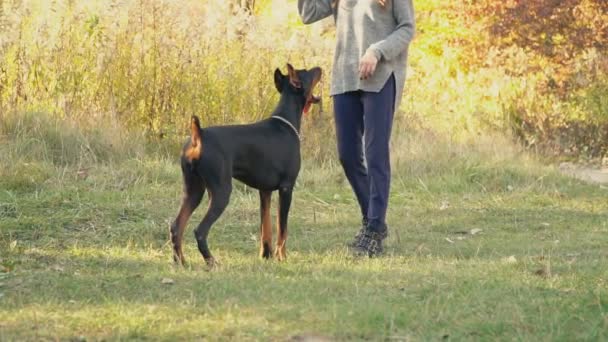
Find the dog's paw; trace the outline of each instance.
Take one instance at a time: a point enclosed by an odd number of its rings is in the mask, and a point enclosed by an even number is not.
[[[273,252],[271,247],[269,243],[263,242],[260,248],[260,257],[264,259],[269,259],[273,256]]]
[[[213,270],[221,266],[220,262],[215,259],[216,258],[211,257],[207,259],[205,259],[206,265],[208,270]]]
[[[286,252],[284,248],[277,248],[275,251],[274,255],[277,260],[280,261],[285,261],[286,259]]]
[[[173,265],[177,267],[184,267],[184,269],[187,265],[186,259],[185,259],[183,255],[174,255],[173,258]]]

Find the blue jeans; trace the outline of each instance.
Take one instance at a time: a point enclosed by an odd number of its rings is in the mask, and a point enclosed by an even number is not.
[[[394,115],[395,91],[395,80],[392,74],[379,93],[360,91],[356,91],[335,95],[333,99],[338,149],[339,158],[347,178],[357,198],[363,218],[367,219],[371,228],[384,226],[387,211],[391,177],[389,143]]]

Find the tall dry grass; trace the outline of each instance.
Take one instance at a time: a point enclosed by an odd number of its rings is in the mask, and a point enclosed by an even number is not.
[[[268,115],[279,98],[272,81],[272,71],[289,61],[297,67],[321,66],[329,72],[335,40],[332,19],[307,27],[300,23],[295,1],[264,0],[256,2],[256,16],[234,11],[229,2],[218,0],[110,0],[79,1],[71,0],[1,0],[0,8],[0,120],[7,121],[5,136],[15,136],[8,128],[16,122],[37,122],[19,119],[26,113],[33,116],[48,116],[50,126],[70,126],[76,131],[106,135],[102,140],[109,141],[118,136],[131,135],[136,138],[113,141],[113,152],[129,151],[131,147],[117,149],[116,144],[155,144],[159,141],[175,151],[187,133],[187,120],[193,114],[199,115],[205,125],[251,122]],[[521,132],[522,117],[541,124],[545,117],[584,117],[585,113],[602,112],[605,105],[602,95],[605,83],[598,83],[572,100],[537,93],[538,85],[546,80],[543,71],[527,74],[513,74],[513,66],[524,64],[532,57],[518,49],[504,62],[504,51],[472,52],[476,41],[491,39],[483,30],[485,23],[472,21],[465,8],[430,0],[416,1],[418,33],[411,47],[406,88],[394,131],[395,155],[408,153],[408,146],[401,143],[420,131],[442,136],[441,140],[466,146],[482,137]],[[304,156],[324,164],[335,160],[331,100],[327,97],[330,74],[326,71],[322,89],[324,104],[304,121]],[[500,54],[503,59],[500,64],[492,57]]]
[[[81,2],[68,0],[23,2],[5,0],[2,4],[2,32],[0,36],[0,107],[4,111],[38,111],[86,124],[102,122],[118,122],[127,127],[164,135],[178,133],[191,114],[199,114],[207,125],[249,121],[265,116],[273,107],[277,98],[272,81],[272,71],[290,61],[301,68],[320,64],[326,67],[329,61],[328,50],[311,43],[314,35],[311,30],[291,30],[289,21],[277,20],[273,23],[245,15],[234,15],[225,1],[93,1]]]

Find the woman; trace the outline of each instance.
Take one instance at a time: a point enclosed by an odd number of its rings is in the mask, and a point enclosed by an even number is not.
[[[366,254],[371,257],[382,253],[382,241],[388,236],[388,228],[385,221],[390,187],[390,168],[389,143],[394,113],[399,104],[404,85],[408,47],[414,35],[414,14],[412,0],[298,0],[298,10],[304,23],[309,24],[332,15],[335,21],[337,41],[332,70],[331,95],[333,99],[339,158],[347,178],[357,198],[363,218],[363,226],[351,244],[357,254]]]

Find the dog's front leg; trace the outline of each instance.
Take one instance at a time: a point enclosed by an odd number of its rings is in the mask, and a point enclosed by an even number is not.
[[[265,191],[259,190],[260,198],[260,216],[261,220],[260,231],[260,257],[267,259],[272,256],[272,230],[270,212],[271,199],[272,191]]]
[[[288,230],[288,216],[292,199],[292,195],[293,187],[281,187],[279,190],[279,194],[278,223],[277,230],[278,234],[276,250],[275,251],[275,255],[280,262],[286,259],[286,242]]]

